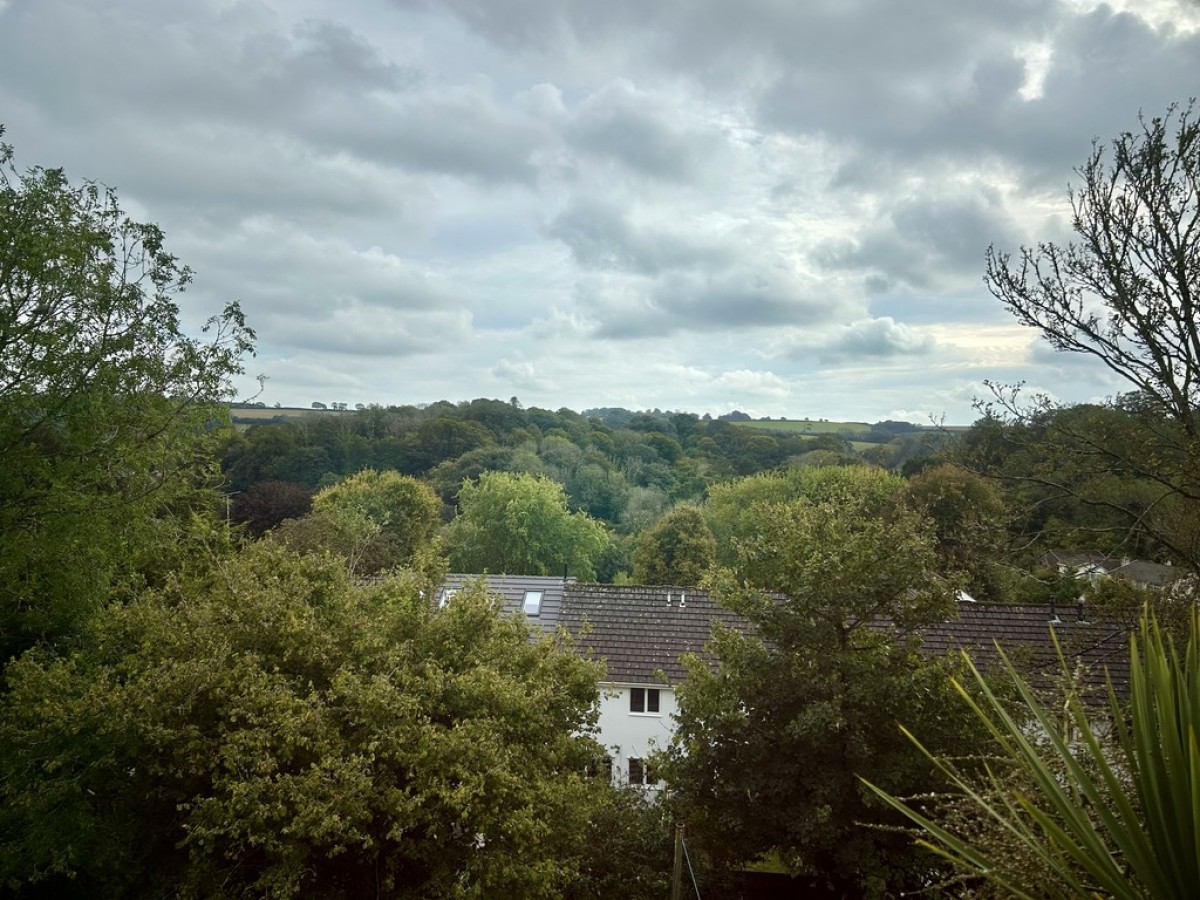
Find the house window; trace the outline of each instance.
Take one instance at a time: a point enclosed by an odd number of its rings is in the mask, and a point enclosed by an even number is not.
[[[638,758],[629,758],[629,783],[639,785],[652,785],[658,782],[657,774],[652,766],[645,760]]]
[[[544,591],[533,591],[531,590],[524,593],[524,601],[523,605],[524,613],[529,616],[539,616]]]
[[[659,689],[649,688],[632,688],[630,695],[630,713],[641,713],[658,714],[660,710],[659,697]]]

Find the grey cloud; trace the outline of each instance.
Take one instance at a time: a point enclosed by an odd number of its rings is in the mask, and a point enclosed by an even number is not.
[[[325,106],[306,115],[302,127],[309,140],[328,149],[349,151],[379,162],[475,178],[484,182],[519,181],[532,182],[536,177],[534,154],[555,141],[550,130],[525,114],[501,108],[494,99],[474,86],[447,88],[429,88],[390,98],[367,98],[352,106]]]
[[[718,150],[718,135],[710,125],[701,126],[687,119],[678,106],[661,97],[639,90],[626,79],[617,79],[590,96],[581,104],[567,132],[567,138],[573,147],[580,152],[617,159],[630,168],[656,178],[671,180],[694,178],[700,171],[701,165]]]
[[[573,198],[547,227],[547,234],[566,243],[578,263],[586,269],[618,269],[653,275],[685,267],[717,267],[729,264],[733,259],[729,244],[707,235],[694,226],[690,230],[661,224],[645,225],[633,222],[630,206],[580,195]]]
[[[426,312],[419,315],[389,315],[377,309],[371,310],[342,306],[321,319],[275,312],[263,319],[274,340],[307,351],[352,354],[358,357],[406,357],[441,354],[447,346],[461,344],[470,336],[469,317],[459,313]]]
[[[933,351],[937,345],[933,337],[916,329],[894,321],[888,317],[857,322],[838,331],[833,339],[819,351],[821,358],[829,360],[863,358],[883,358],[913,355],[926,355]]]
[[[661,337],[684,333],[740,332],[775,325],[801,325],[825,322],[838,313],[835,305],[814,292],[813,288],[782,267],[752,268],[740,265],[712,273],[671,272],[659,279],[599,279],[588,283],[579,300],[597,322],[593,333],[597,338],[626,339]]]
[[[815,252],[815,259],[827,269],[856,271],[864,275],[871,291],[880,292],[903,286],[918,288],[944,287],[949,283],[977,283],[982,273],[985,249],[993,243],[1003,247],[1013,244],[1015,228],[999,197],[991,189],[976,187],[949,194],[930,193],[900,200],[883,216],[866,227],[857,239],[825,244]]]
[[[239,148],[239,131],[254,145],[274,144],[294,159],[306,155],[318,166],[337,168],[339,155],[422,171],[444,172],[488,182],[535,179],[531,157],[552,135],[528,114],[503,109],[477,85],[444,87],[423,82],[416,70],[386,60],[378,48],[343,24],[311,19],[292,28],[264,8],[253,4],[154,4],[136,12],[65,0],[47,0],[6,12],[0,44],[0,99],[31,104],[78,127],[117,123],[127,142],[169,143],[163,137],[181,129],[195,132],[195,144],[204,145],[216,136]],[[237,181],[236,160],[219,160]]]

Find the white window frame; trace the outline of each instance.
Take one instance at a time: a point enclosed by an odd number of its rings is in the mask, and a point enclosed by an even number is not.
[[[631,715],[661,717],[661,692],[659,688],[643,687],[630,687],[630,701],[629,710]]]
[[[544,597],[545,592],[542,590],[525,590],[523,600],[523,610],[526,615],[532,617],[536,617],[540,616],[540,610]],[[532,611],[531,608],[531,600],[532,602]]]

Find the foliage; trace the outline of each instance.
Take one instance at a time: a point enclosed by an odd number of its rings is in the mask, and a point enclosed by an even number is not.
[[[750,621],[751,630],[717,630],[709,647],[720,662],[716,671],[698,656],[688,662],[688,679],[678,687],[678,729],[662,770],[689,826],[716,862],[734,866],[775,851],[789,870],[845,895],[889,896],[926,881],[937,866],[904,836],[883,826],[901,823],[857,781],[860,774],[903,794],[925,792],[937,783],[932,765],[903,741],[895,720],[923,723],[939,748],[970,746],[970,737],[950,708],[945,660],[924,656],[903,635],[915,627],[954,614],[954,584],[931,576],[937,562],[935,539],[920,516],[895,504],[881,511],[887,495],[878,479],[822,484],[823,497],[782,502],[756,501],[750,512],[759,530],[739,540],[737,571],[723,570],[711,583],[715,597]]]
[[[716,561],[716,541],[700,509],[689,504],[675,508],[662,517],[656,524],[639,535],[634,552],[633,581],[638,584],[695,586],[699,584],[706,572]]]
[[[214,498],[195,489],[211,472],[211,447],[221,415],[214,406],[227,394],[253,339],[235,303],[208,322],[209,338],[199,341],[184,334],[176,299],[192,276],[166,249],[160,228],[126,218],[113,191],[95,183],[72,185],[60,169],[34,168],[18,173],[10,146],[0,143],[0,636],[0,659],[7,659],[39,639],[51,641],[73,634],[83,620],[171,546],[173,522],[193,511],[215,510]]]
[[[503,616],[481,587],[461,592],[444,610],[429,602],[434,582],[407,574],[373,587],[356,587],[336,561],[255,544],[239,557],[99,614],[83,645],[62,661],[32,652],[9,666],[9,691],[0,702],[0,882],[10,891],[26,884],[54,896],[556,897],[579,877],[574,854],[585,835],[595,789],[581,773],[598,747],[585,736],[593,725],[597,670],[551,638],[533,642],[522,618]]]
[[[725,565],[732,565],[737,559],[736,542],[754,536],[763,512],[756,503],[785,503],[795,500],[822,502],[840,498],[850,492],[865,515],[878,515],[893,503],[904,483],[902,479],[876,468],[861,466],[802,467],[762,473],[712,486],[704,511],[717,542],[719,561]]]
[[[1151,535],[1182,562],[1200,567],[1200,544],[1173,532],[1178,517],[1147,514],[1162,500],[1187,506],[1185,517],[1193,519],[1200,496],[1200,302],[1194,291],[1200,280],[1200,127],[1193,105],[1171,107],[1163,118],[1140,119],[1140,130],[1123,133],[1107,147],[1099,143],[1077,172],[1082,184],[1071,190],[1072,224],[1079,241],[1063,247],[1049,242],[1021,250],[1017,258],[989,249],[986,278],[990,290],[1021,323],[1038,329],[1055,349],[1097,359],[1134,390],[1123,402],[1110,404],[1129,414],[1116,422],[1049,418],[1057,407],[1045,397],[1028,404],[1002,389],[986,411],[1021,424],[1050,422],[1035,455],[1093,474],[1112,472],[1156,489],[1148,510],[1129,503],[1118,493],[1091,494],[1069,481],[1048,472],[1044,482],[1096,505],[1120,511],[1133,526]]]
[[[960,573],[966,577],[966,589],[976,600],[1003,600],[1005,578],[999,562],[1004,558],[1008,540],[1006,526],[1010,517],[1002,492],[994,482],[953,464],[945,464],[926,470],[908,480],[902,491],[902,501],[930,519],[935,529],[940,572]]]
[[[924,748],[974,809],[977,821],[958,833],[882,791],[880,795],[926,830],[925,842],[968,873],[982,877],[1011,896],[1032,898],[1098,896],[1121,898],[1192,898],[1200,881],[1200,855],[1196,841],[1200,831],[1200,767],[1197,734],[1200,694],[1200,617],[1193,611],[1188,642],[1182,655],[1152,620],[1143,619],[1139,638],[1131,640],[1130,702],[1127,708],[1111,689],[1105,717],[1095,718],[1077,696],[1069,697],[1065,711],[1067,730],[1060,725],[1057,711],[1046,707],[1005,658],[1006,673],[1020,696],[1020,706],[1011,710],[994,694],[977,670],[971,671],[982,698],[977,700],[957,686],[994,741],[996,752],[1006,768],[988,768],[982,777],[961,770],[954,762]],[[1010,768],[1029,789],[1017,792],[1006,773]],[[998,846],[993,838],[998,832],[1006,839]]]
[[[590,810],[586,836],[579,849],[580,878],[563,894],[564,900],[656,900],[669,895],[671,866],[673,857],[673,825],[668,807],[637,787],[606,784],[598,785],[597,799]]]
[[[286,482],[271,480],[255,483],[245,490],[229,497],[230,505],[230,515],[233,521],[244,524],[252,535],[259,536],[285,520],[303,517],[312,509],[312,493],[302,485]]]
[[[597,564],[610,540],[604,525],[582,513],[570,513],[563,486],[544,477],[518,473],[484,472],[476,481],[464,483],[459,495],[459,514],[446,530],[446,546],[452,568],[461,572],[502,574],[553,575],[565,573],[587,581],[594,578]]]
[[[378,551],[381,559],[374,571],[386,567],[404,565],[431,542],[440,524],[440,503],[435,493],[427,484],[395,471],[364,469],[318,492],[313,498],[313,509],[319,513],[339,512],[358,515],[379,528],[380,544]]]

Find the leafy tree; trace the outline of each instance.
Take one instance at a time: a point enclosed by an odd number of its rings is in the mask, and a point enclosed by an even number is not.
[[[901,499],[915,510],[929,517],[934,526],[941,572],[965,575],[967,591],[977,600],[1003,600],[1005,581],[1002,565],[1008,541],[1006,528],[1009,516],[1003,495],[996,483],[953,464],[943,464],[913,477],[904,486]]]
[[[638,787],[604,785],[589,813],[589,828],[581,847],[580,878],[563,894],[564,900],[660,900],[670,893],[670,877],[673,854],[673,823],[668,805],[658,802]]]
[[[1132,387],[1136,401],[1127,424],[1115,432],[1074,428],[1068,420],[1049,432],[1040,452],[1095,471],[1116,470],[1159,486],[1162,497],[1185,501],[1192,518],[1200,498],[1200,302],[1195,290],[1200,281],[1200,126],[1193,105],[1169,108],[1165,117],[1141,118],[1139,130],[1123,133],[1108,146],[1098,143],[1077,173],[1082,182],[1069,192],[1076,243],[1022,248],[1017,257],[992,249],[988,251],[986,279],[990,290],[1021,323],[1038,329],[1056,350],[1086,355],[1100,362]],[[1200,565],[1195,549],[1170,531],[1171,518],[1148,516],[1127,508],[1128,517],[1192,567]],[[1055,408],[1051,401],[1040,397],[1029,405],[1002,390],[992,408],[1021,424]],[[1088,498],[1088,502],[1121,505],[1119,498]],[[1069,492],[1075,488],[1052,479],[1052,483]]]
[[[451,566],[461,572],[504,574],[550,575],[566,573],[585,580],[595,578],[596,564],[610,541],[604,525],[584,514],[570,512],[563,486],[544,477],[519,473],[485,472],[476,481],[464,483],[459,495],[459,513],[446,529],[446,544]]]
[[[246,525],[251,534],[258,536],[287,519],[301,518],[310,511],[312,504],[312,493],[302,485],[273,480],[255,483],[245,490],[230,497],[232,520]]]
[[[774,853],[791,872],[838,896],[892,896],[927,883],[937,868],[935,858],[914,847],[910,838],[887,827],[902,823],[858,781],[861,775],[901,796],[920,794],[938,785],[933,766],[906,744],[895,722],[918,723],[936,747],[966,752],[971,741],[949,698],[946,660],[925,656],[903,635],[920,625],[954,615],[954,584],[930,576],[937,563],[936,544],[922,517],[897,505],[881,516],[869,485],[856,493],[852,487],[816,500],[755,503],[758,532],[740,540],[737,571],[723,570],[711,583],[715,597],[750,622],[748,630],[717,629],[709,647],[720,663],[716,669],[699,656],[688,660],[688,678],[679,688],[678,729],[662,769],[685,821],[718,864],[737,865]]]
[[[532,640],[524,619],[503,616],[481,586],[463,591],[443,610],[428,601],[434,583],[408,574],[372,587],[357,587],[337,562],[256,543],[244,555],[99,614],[81,647],[61,661],[33,652],[9,666],[9,691],[0,701],[0,885],[50,896],[555,897],[580,879],[578,856],[598,789],[582,773],[598,747],[590,739],[599,671],[553,639]]]
[[[235,303],[210,321],[203,341],[184,334],[176,299],[192,276],[166,249],[160,228],[126,218],[112,190],[91,182],[72,186],[61,169],[15,169],[12,147],[0,143],[0,659],[7,659],[39,639],[52,641],[75,632],[83,620],[171,548],[176,538],[175,524],[191,510],[215,512],[215,498],[196,489],[210,474],[218,402],[226,397],[254,338]]]
[[[701,511],[696,506],[684,505],[671,510],[652,527],[638,536],[634,554],[633,580],[638,584],[698,586],[707,571],[716,561],[716,541]]]
[[[785,503],[794,500],[821,502],[839,498],[849,492],[867,515],[878,515],[895,502],[904,483],[899,477],[872,467],[859,466],[847,467],[830,467],[798,468],[762,473],[713,486],[703,510],[717,541],[719,562],[728,566],[737,561],[736,541],[751,538],[758,530],[761,514],[754,504],[762,502]]]
[[[381,568],[405,564],[431,542],[440,524],[440,501],[428,485],[412,477],[393,471],[378,472],[367,468],[317,493],[313,499],[313,509],[320,513],[336,510],[360,516],[379,528],[382,562]]]
[[[544,475],[544,466],[537,456],[525,449],[515,449],[511,447],[488,446],[469,451],[456,459],[443,461],[428,473],[426,478],[438,493],[444,504],[452,509],[464,481],[478,478],[483,471],[518,471]]]

